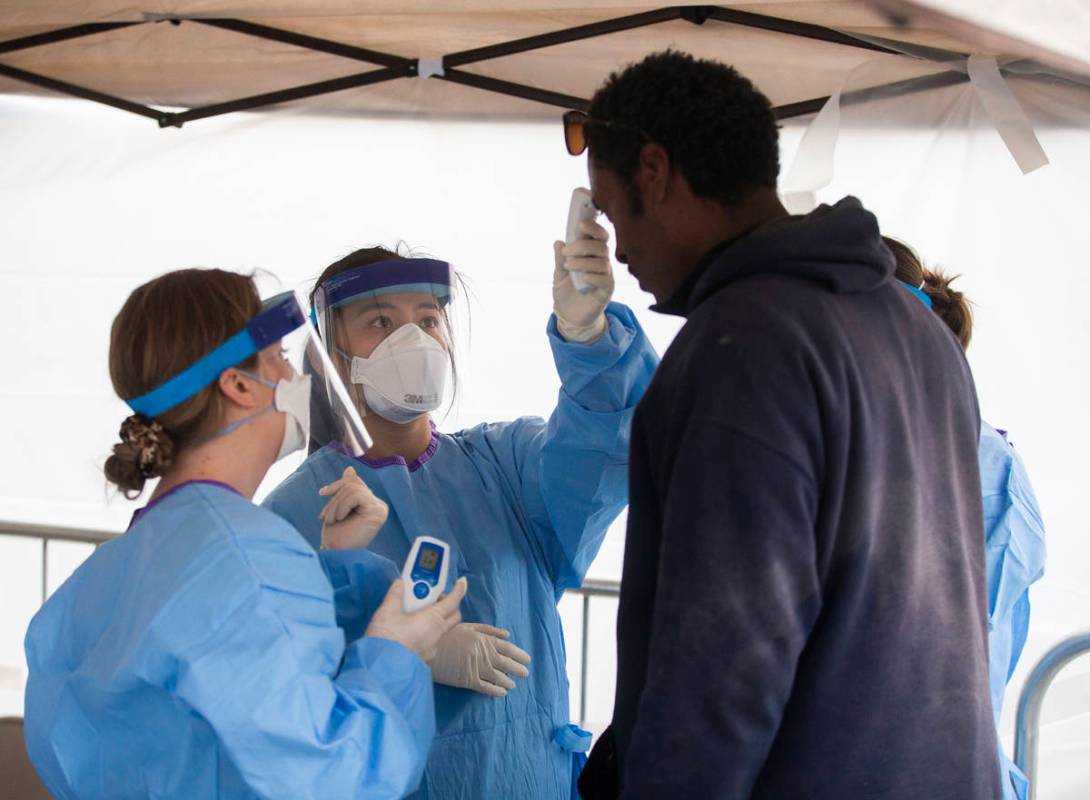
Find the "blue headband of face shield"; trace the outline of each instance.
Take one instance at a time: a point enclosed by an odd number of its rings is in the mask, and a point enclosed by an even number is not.
[[[187,400],[217,379],[222,371],[239,363],[275,343],[305,324],[305,317],[294,292],[289,291],[275,296],[264,303],[263,310],[247,322],[244,328],[183,371],[145,394],[126,402],[133,412],[149,418],[153,418]]]
[[[317,327],[317,315],[357,299],[395,293],[415,292],[429,294],[437,298],[441,306],[445,306],[451,300],[454,283],[454,270],[448,262],[422,258],[410,258],[378,262],[342,272],[328,279],[316,289],[310,318]]]
[[[914,294],[915,294],[926,307],[933,310],[933,300],[919,287],[914,286],[906,282],[898,280],[898,282]]]

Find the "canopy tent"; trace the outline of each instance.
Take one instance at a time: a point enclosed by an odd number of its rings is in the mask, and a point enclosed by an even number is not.
[[[1046,510],[1051,558],[1048,577],[1034,591],[1034,625],[1020,671],[1090,614],[1084,527],[1084,453],[1090,452],[1090,432],[1077,422],[1090,397],[1090,380],[1067,360],[1086,346],[1084,300],[1090,281],[1078,258],[1090,248],[1090,230],[1081,222],[1090,106],[1090,4],[1076,0],[754,0],[709,6],[638,6],[623,2],[352,0],[154,0],[139,6],[108,0],[0,0],[0,94],[77,95],[135,112],[12,97],[0,98],[2,243],[0,286],[17,301],[3,331],[15,346],[1,398],[14,438],[0,466],[5,517],[121,530],[132,508],[114,498],[105,507],[100,466],[124,410],[107,382],[103,346],[113,313],[132,286],[157,272],[191,263],[269,269],[294,286],[340,247],[404,236],[468,267],[488,314],[474,317],[474,358],[484,374],[504,363],[502,390],[483,381],[466,402],[465,422],[549,411],[550,391],[537,391],[545,345],[495,312],[511,296],[534,298],[516,309],[528,327],[547,312],[549,262],[539,269],[583,164],[565,156],[557,130],[515,124],[489,131],[468,124],[316,119],[315,114],[467,117],[487,121],[556,119],[561,108],[581,107],[608,72],[667,45],[732,63],[768,93],[783,119],[815,117],[794,158],[800,131],[785,130],[784,187],[815,192],[829,177],[839,121],[841,161],[824,199],[860,194],[888,229],[958,273],[979,309],[980,330],[970,354],[988,419],[1013,429]],[[1086,752],[1090,752],[1089,674],[1078,674],[1057,687],[1053,725],[1060,770],[1046,764],[1045,780],[1066,786],[1063,798],[1084,797]],[[1006,159],[992,126],[1010,134],[1009,148],[1025,156],[1028,121],[1054,165],[1025,178]],[[991,75],[1007,87],[1023,111],[1022,130],[1009,130],[1009,101],[992,115],[981,100],[997,89]],[[647,303],[621,273],[617,298],[639,309]],[[994,59],[996,73],[970,70],[969,55]],[[644,315],[665,346],[669,320]],[[82,331],[79,337],[29,336],[42,328]],[[81,409],[78,425],[63,424],[74,403]],[[1020,675],[1010,689],[1005,716],[1012,710]]]
[[[970,79],[965,62],[970,54],[995,55],[1005,75],[1064,88],[1073,104],[1090,102],[1090,9],[1076,0],[989,3],[986,15],[967,0],[753,0],[710,6],[669,5],[652,9],[616,0],[593,0],[575,5],[554,0],[515,0],[426,3],[415,0],[319,0],[304,3],[275,0],[159,0],[139,7],[119,0],[0,2],[0,92],[58,92],[105,103],[173,127],[204,118],[292,101],[301,104],[335,91],[338,113],[410,113],[532,117],[555,114],[555,107],[581,108],[608,72],[667,45],[732,63],[758,84],[785,118],[814,113],[866,64],[866,79],[853,84],[847,102],[867,88],[866,98],[934,90]]]

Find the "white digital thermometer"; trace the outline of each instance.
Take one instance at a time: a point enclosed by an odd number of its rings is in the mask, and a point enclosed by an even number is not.
[[[420,536],[415,539],[401,574],[404,585],[403,610],[407,613],[417,611],[434,603],[445,589],[448,577],[451,548],[447,543],[430,536]]]
[[[579,239],[589,238],[579,230],[582,221],[595,219],[599,213],[592,200],[590,191],[581,187],[575,189],[572,194],[567,223],[565,243],[570,243]],[[580,293],[585,294],[593,290],[593,286],[585,280],[582,271],[569,271],[573,285]]]

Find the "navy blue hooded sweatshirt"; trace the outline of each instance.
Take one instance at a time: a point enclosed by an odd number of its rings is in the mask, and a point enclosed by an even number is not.
[[[687,322],[667,352],[634,417],[630,469],[630,506],[618,623],[618,674],[612,730],[595,749],[581,785],[587,798],[602,796],[602,772],[614,773],[625,798],[736,798],[992,800],[1000,796],[996,743],[989,698],[981,493],[977,459],[979,416],[972,378],[962,351],[944,324],[892,276],[895,262],[881,241],[876,219],[851,197],[831,207],[763,226],[721,249],[680,296]]]

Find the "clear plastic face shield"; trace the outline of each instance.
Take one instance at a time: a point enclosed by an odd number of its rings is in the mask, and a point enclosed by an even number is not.
[[[451,344],[454,338],[447,309],[454,289],[454,273],[447,261],[414,258],[384,261],[352,269],[330,277],[314,294],[313,317],[331,360],[337,367],[361,413],[373,413],[395,423],[406,424],[437,409],[443,404],[451,374]]]
[[[261,311],[246,323],[243,329],[185,370],[144,395],[127,402],[133,411],[151,419],[183,402],[217,380],[224,370],[235,367],[244,375],[272,390],[270,404],[249,417],[237,421],[216,432],[216,436],[227,434],[260,414],[275,411],[285,413],[285,428],[278,457],[306,448],[316,429],[320,427],[324,444],[336,443],[353,456],[362,455],[372,444],[355,404],[310,321],[306,316],[298,295],[289,291],[266,300]],[[255,355],[260,356],[255,367],[243,368],[238,365]],[[275,347],[278,353],[267,353]]]

